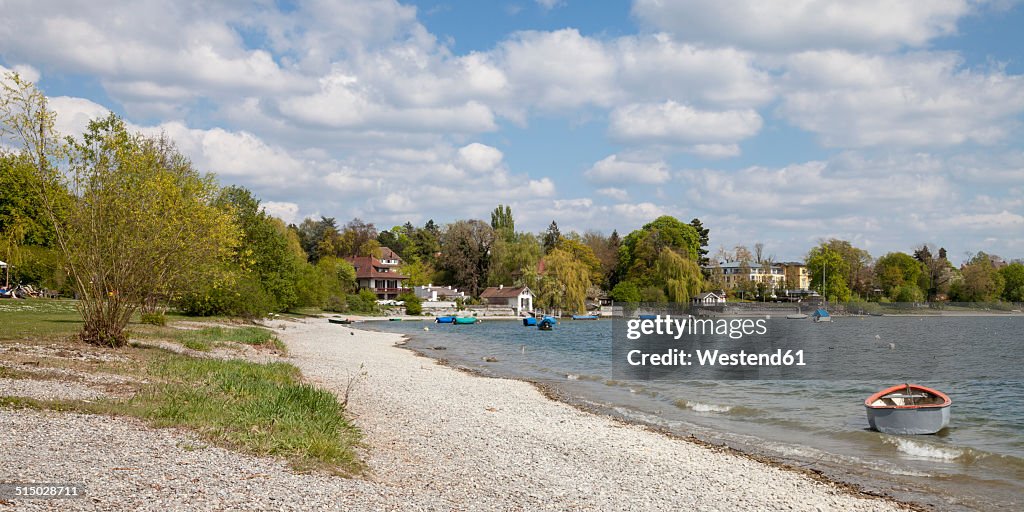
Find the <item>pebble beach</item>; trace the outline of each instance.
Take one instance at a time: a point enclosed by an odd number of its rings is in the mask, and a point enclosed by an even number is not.
[[[0,510],[15,506],[20,510],[685,510],[904,510],[899,503],[858,493],[810,476],[595,415],[550,399],[527,382],[480,377],[461,372],[402,348],[400,335],[365,331],[327,323],[323,318],[300,321],[276,321],[270,324],[289,348],[288,361],[298,366],[309,382],[349,398],[348,411],[365,436],[362,454],[369,471],[357,478],[297,473],[282,461],[251,456],[207,445],[191,433],[175,429],[152,429],[135,420],[53,412],[0,409],[0,471],[4,481],[83,482],[88,496],[74,500],[0,502]],[[15,395],[18,388],[0,379],[0,394]],[[61,393],[59,388],[32,389],[33,397]]]

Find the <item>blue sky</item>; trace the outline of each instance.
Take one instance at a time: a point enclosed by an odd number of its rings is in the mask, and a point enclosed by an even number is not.
[[[167,132],[199,168],[256,191],[270,212],[294,223],[307,216],[360,217],[383,228],[399,223],[485,218],[497,203],[512,204],[520,229],[541,230],[553,219],[564,229],[629,232],[660,214],[702,219],[711,230],[711,249],[760,242],[779,259],[800,259],[821,237],[845,238],[877,255],[926,243],[946,247],[955,262],[979,249],[1009,258],[1024,258],[1024,34],[1024,6],[1006,0],[718,1],[713,0],[605,2],[560,1],[474,2],[470,1],[126,2],[106,5],[5,0],[0,25],[0,65],[38,82],[58,113],[60,130],[77,135],[88,120],[112,110],[146,133]]]

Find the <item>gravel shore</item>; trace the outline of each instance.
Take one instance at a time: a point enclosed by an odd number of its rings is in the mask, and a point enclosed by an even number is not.
[[[4,482],[85,482],[88,498],[75,500],[6,502],[27,510],[534,510],[900,510],[893,502],[859,496],[799,474],[590,414],[548,399],[529,383],[467,375],[397,347],[399,335],[361,331],[315,319],[302,322],[273,321],[280,338],[288,344],[290,358],[309,380],[342,396],[349,390],[349,411],[364,433],[369,474],[365,479],[348,479],[318,474],[296,474],[284,462],[254,457],[208,446],[191,434],[172,429],[153,430],[134,420],[44,412],[0,409],[0,473]]]

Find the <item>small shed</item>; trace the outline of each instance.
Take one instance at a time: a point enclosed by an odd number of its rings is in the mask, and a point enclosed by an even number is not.
[[[725,304],[726,302],[725,293],[706,292],[697,295],[692,299],[693,305],[704,306],[711,306]]]
[[[500,285],[497,287],[490,287],[485,289],[480,296],[487,304],[492,305],[506,306],[512,308],[518,316],[533,309],[534,294],[527,286],[516,287]]]

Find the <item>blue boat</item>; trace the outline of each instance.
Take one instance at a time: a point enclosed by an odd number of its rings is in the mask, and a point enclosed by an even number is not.
[[[819,308],[812,315],[814,322],[831,322],[831,317],[827,310],[823,308]]]
[[[448,323],[450,324],[455,322],[455,317],[453,316],[440,316],[435,318],[435,322],[438,323]]]
[[[596,320],[600,318],[596,315],[572,315],[572,319],[575,320]]]
[[[549,331],[553,329],[553,326],[558,322],[552,317],[544,317],[537,325],[539,330]]]
[[[638,319],[645,320],[656,320],[657,316],[656,315],[648,314],[640,314]]]
[[[525,317],[527,318],[523,318],[523,325],[526,326],[533,326],[537,325],[537,319],[534,317]]]
[[[543,321],[547,321],[553,325],[556,325],[558,322],[557,318],[556,318],[552,316],[544,316],[542,320]]]

